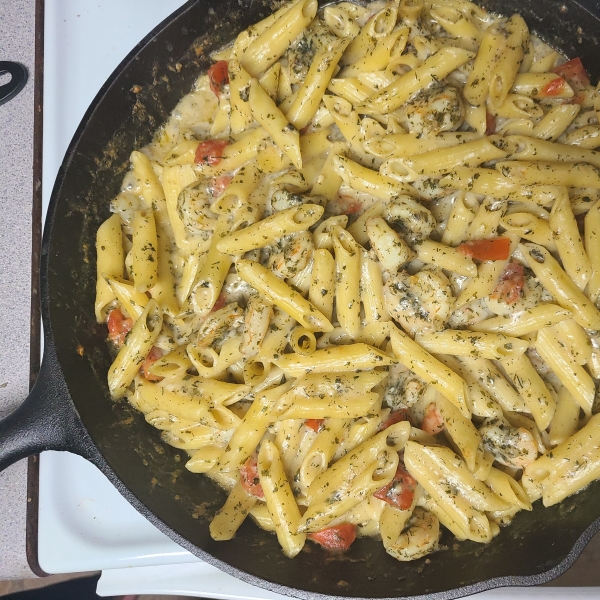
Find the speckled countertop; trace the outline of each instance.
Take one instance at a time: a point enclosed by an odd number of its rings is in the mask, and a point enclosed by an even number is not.
[[[35,39],[35,3],[31,0],[0,0],[0,59],[22,63],[29,72],[30,77],[24,89],[12,100],[0,106],[0,205],[2,212],[0,223],[0,341],[0,413],[0,418],[13,410],[25,397],[28,391],[29,376],[31,280],[33,162],[34,83]],[[0,579],[34,577],[27,563],[25,551],[26,521],[26,461],[20,461],[0,474],[0,506],[3,516],[0,532]]]

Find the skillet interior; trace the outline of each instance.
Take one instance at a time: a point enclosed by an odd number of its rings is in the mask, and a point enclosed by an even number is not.
[[[413,596],[441,592],[440,597],[451,597],[497,585],[538,583],[554,577],[573,561],[599,526],[600,507],[595,498],[600,489],[598,482],[582,493],[546,510],[538,502],[533,513],[522,513],[487,546],[448,539],[449,549],[413,563],[399,563],[387,555],[378,540],[359,539],[343,557],[331,557],[310,543],[295,560],[285,559],[274,536],[246,522],[233,542],[215,544],[209,536],[208,525],[214,512],[225,501],[225,494],[205,478],[185,471],[185,454],[161,443],[157,430],[146,424],[142,416],[124,403],[110,402],[105,377],[110,363],[105,327],[95,324],[93,309],[95,289],[95,231],[108,214],[108,201],[117,193],[131,150],[144,145],[179,100],[190,89],[195,77],[209,66],[208,52],[231,40],[238,31],[263,17],[280,4],[274,0],[198,0],[191,2],[160,26],[136,48],[102,89],[75,136],[54,188],[43,252],[43,284],[45,331],[54,337],[59,361],[76,409],[99,451],[92,459],[142,511],[172,537],[199,556],[248,581],[284,593],[375,598]],[[481,4],[498,13],[520,12],[537,34],[572,57],[581,56],[595,82],[600,77],[600,66],[594,54],[600,32],[600,19],[574,1],[486,0]],[[85,350],[82,358],[76,350],[80,344]],[[585,531],[584,540],[571,549]]]

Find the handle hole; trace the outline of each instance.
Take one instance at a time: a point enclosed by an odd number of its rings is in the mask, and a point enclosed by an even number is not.
[[[7,61],[0,61],[0,106],[10,100],[20,92],[26,84],[28,76],[27,71],[23,66],[18,63]]]

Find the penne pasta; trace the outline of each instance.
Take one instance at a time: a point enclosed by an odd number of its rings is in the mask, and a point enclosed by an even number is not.
[[[420,334],[415,335],[415,341],[432,353],[446,353],[458,356],[466,356],[478,358],[486,358],[495,360],[522,355],[529,345],[519,338],[509,337],[499,333],[473,333],[460,330],[446,330],[438,333]]]
[[[119,216],[115,214],[104,222],[98,230],[96,238],[96,249],[97,257],[96,268],[97,272],[95,310],[96,319],[100,322],[104,320],[103,316],[105,307],[113,301],[116,296],[114,290],[111,289],[107,278],[112,277],[122,278],[124,272],[125,260],[122,241],[121,221]]]
[[[298,528],[301,518],[300,512],[285,474],[279,453],[275,445],[267,440],[262,445],[258,457],[258,469],[261,485],[265,493],[265,500],[279,541],[285,554],[290,558],[300,552],[305,542],[306,536],[302,533],[298,533]]]
[[[237,272],[242,279],[251,285],[271,302],[289,314],[310,331],[331,331],[332,326],[325,316],[283,281],[258,263],[248,260],[239,260],[236,265]]]
[[[249,226],[231,233],[217,241],[216,248],[221,253],[233,255],[240,255],[252,250],[262,248],[271,244],[281,237],[306,229],[318,221],[323,213],[323,207],[311,204],[305,204],[298,207],[294,207],[277,213]]]
[[[108,383],[111,396],[115,399],[119,399],[125,395],[127,389],[136,375],[139,368],[152,348],[154,342],[160,333],[163,320],[163,316],[156,301],[151,300],[135,323],[110,368],[108,374]]]
[[[317,350],[309,355],[287,354],[275,360],[275,364],[287,374],[293,377],[298,377],[311,372],[320,373],[353,371],[357,369],[372,369],[379,366],[387,366],[394,363],[394,359],[377,349],[363,343],[358,343]]]
[[[378,93],[368,98],[366,102],[357,108],[362,112],[368,114],[381,113],[385,114],[393,111],[400,107],[408,98],[434,81],[441,79],[462,65],[473,56],[469,51],[458,48],[447,47],[441,49],[413,71],[402,76]]]
[[[445,396],[466,416],[470,416],[470,410],[467,404],[464,381],[458,375],[438,361],[418,344],[397,328],[391,327],[390,333],[392,348],[395,356],[400,362],[438,390],[441,394]]]
[[[571,316],[570,311],[554,304],[541,304],[532,308],[507,315],[495,317],[481,321],[470,326],[470,329],[477,331],[486,332],[502,333],[516,337],[521,337],[532,333],[544,327],[553,325],[561,322]]]
[[[554,203],[550,214],[549,227],[556,244],[557,249],[564,268],[567,273],[580,289],[584,290],[593,272],[592,264],[585,251],[571,207],[567,191],[563,190]]]
[[[543,284],[555,298],[556,302],[563,308],[571,311],[576,322],[583,327],[594,330],[600,328],[600,312],[568,277],[558,263],[544,247],[533,244],[523,244],[522,253],[530,267]]]
[[[241,61],[244,68],[254,77],[265,71],[275,63],[285,51],[291,42],[310,22],[315,16],[317,9],[317,0],[299,0],[280,13],[261,34],[254,38],[242,52]]]

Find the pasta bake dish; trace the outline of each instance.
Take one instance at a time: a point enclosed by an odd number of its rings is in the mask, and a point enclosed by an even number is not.
[[[333,552],[347,549],[357,536],[379,536],[387,552],[400,561],[415,560],[444,547],[442,538],[488,543],[520,511],[530,511],[535,501],[551,507],[600,477],[600,310],[600,124],[600,96],[578,58],[568,60],[532,34],[520,15],[493,15],[467,0],[379,0],[368,4],[336,3],[319,10],[317,0],[295,0],[239,34],[232,45],[220,51],[147,146],[131,153],[131,167],[97,235],[96,320],[106,324],[116,355],[107,377],[112,398],[128,400],[170,445],[188,452],[187,470],[213,478],[229,495],[209,526],[214,540],[230,540],[247,517],[276,535],[285,554],[293,558],[309,540]]]

